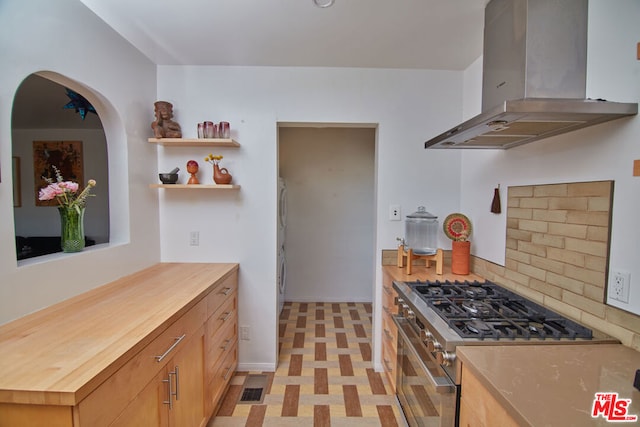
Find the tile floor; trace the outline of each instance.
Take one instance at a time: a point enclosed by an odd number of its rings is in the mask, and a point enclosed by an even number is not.
[[[215,418],[211,420],[208,427],[269,426],[360,427],[396,427],[404,425],[400,410],[383,374],[374,372],[371,360],[371,304],[355,303],[286,303],[279,320],[280,356],[276,372],[236,372],[228,391]],[[269,380],[262,404],[238,403],[243,383],[248,374],[267,374]]]

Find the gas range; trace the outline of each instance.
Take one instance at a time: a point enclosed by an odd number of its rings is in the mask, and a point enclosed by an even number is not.
[[[586,327],[492,282],[462,281],[416,281],[412,282],[394,282],[393,286],[398,294],[398,313],[393,318],[398,330],[396,392],[403,411],[410,427],[430,426],[451,427],[458,425],[461,363],[456,359],[455,348],[461,345],[530,345],[604,343],[619,343],[616,339]]]
[[[414,281],[410,282],[393,282],[399,297],[399,317],[408,321],[435,358],[450,373],[454,380],[457,375],[454,368],[455,348],[460,345],[510,345],[572,344],[602,342],[618,342],[616,339],[584,326],[511,291],[492,282],[466,281]]]

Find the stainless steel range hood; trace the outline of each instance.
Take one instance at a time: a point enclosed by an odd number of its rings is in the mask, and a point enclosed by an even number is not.
[[[619,103],[602,100],[585,99],[586,89],[587,19],[588,0],[490,0],[485,10],[483,82],[483,113],[425,142],[425,148],[505,149],[623,117],[638,114],[638,103]]]

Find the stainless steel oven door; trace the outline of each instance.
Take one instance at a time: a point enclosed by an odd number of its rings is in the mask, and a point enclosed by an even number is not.
[[[444,370],[432,357],[407,320],[397,315],[392,317],[398,328],[398,338],[397,395],[408,423],[412,427],[454,427],[456,423],[458,396],[458,390],[455,384],[449,377]]]

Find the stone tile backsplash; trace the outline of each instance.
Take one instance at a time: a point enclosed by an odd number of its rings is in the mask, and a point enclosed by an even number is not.
[[[509,187],[507,197],[507,218],[505,266],[501,266],[475,256],[471,257],[471,271],[489,280],[496,282],[549,308],[619,339],[625,345],[640,351],[640,316],[605,304],[608,262],[613,181],[586,182]],[[382,265],[396,265],[396,250],[385,250],[382,255]],[[445,265],[450,265],[450,250],[445,250]]]
[[[640,316],[609,306],[605,304],[607,276],[613,181],[587,182],[509,187],[507,201],[506,259],[503,267],[477,257],[472,257],[472,271],[530,298],[552,309],[620,339],[623,344],[640,350]]]

